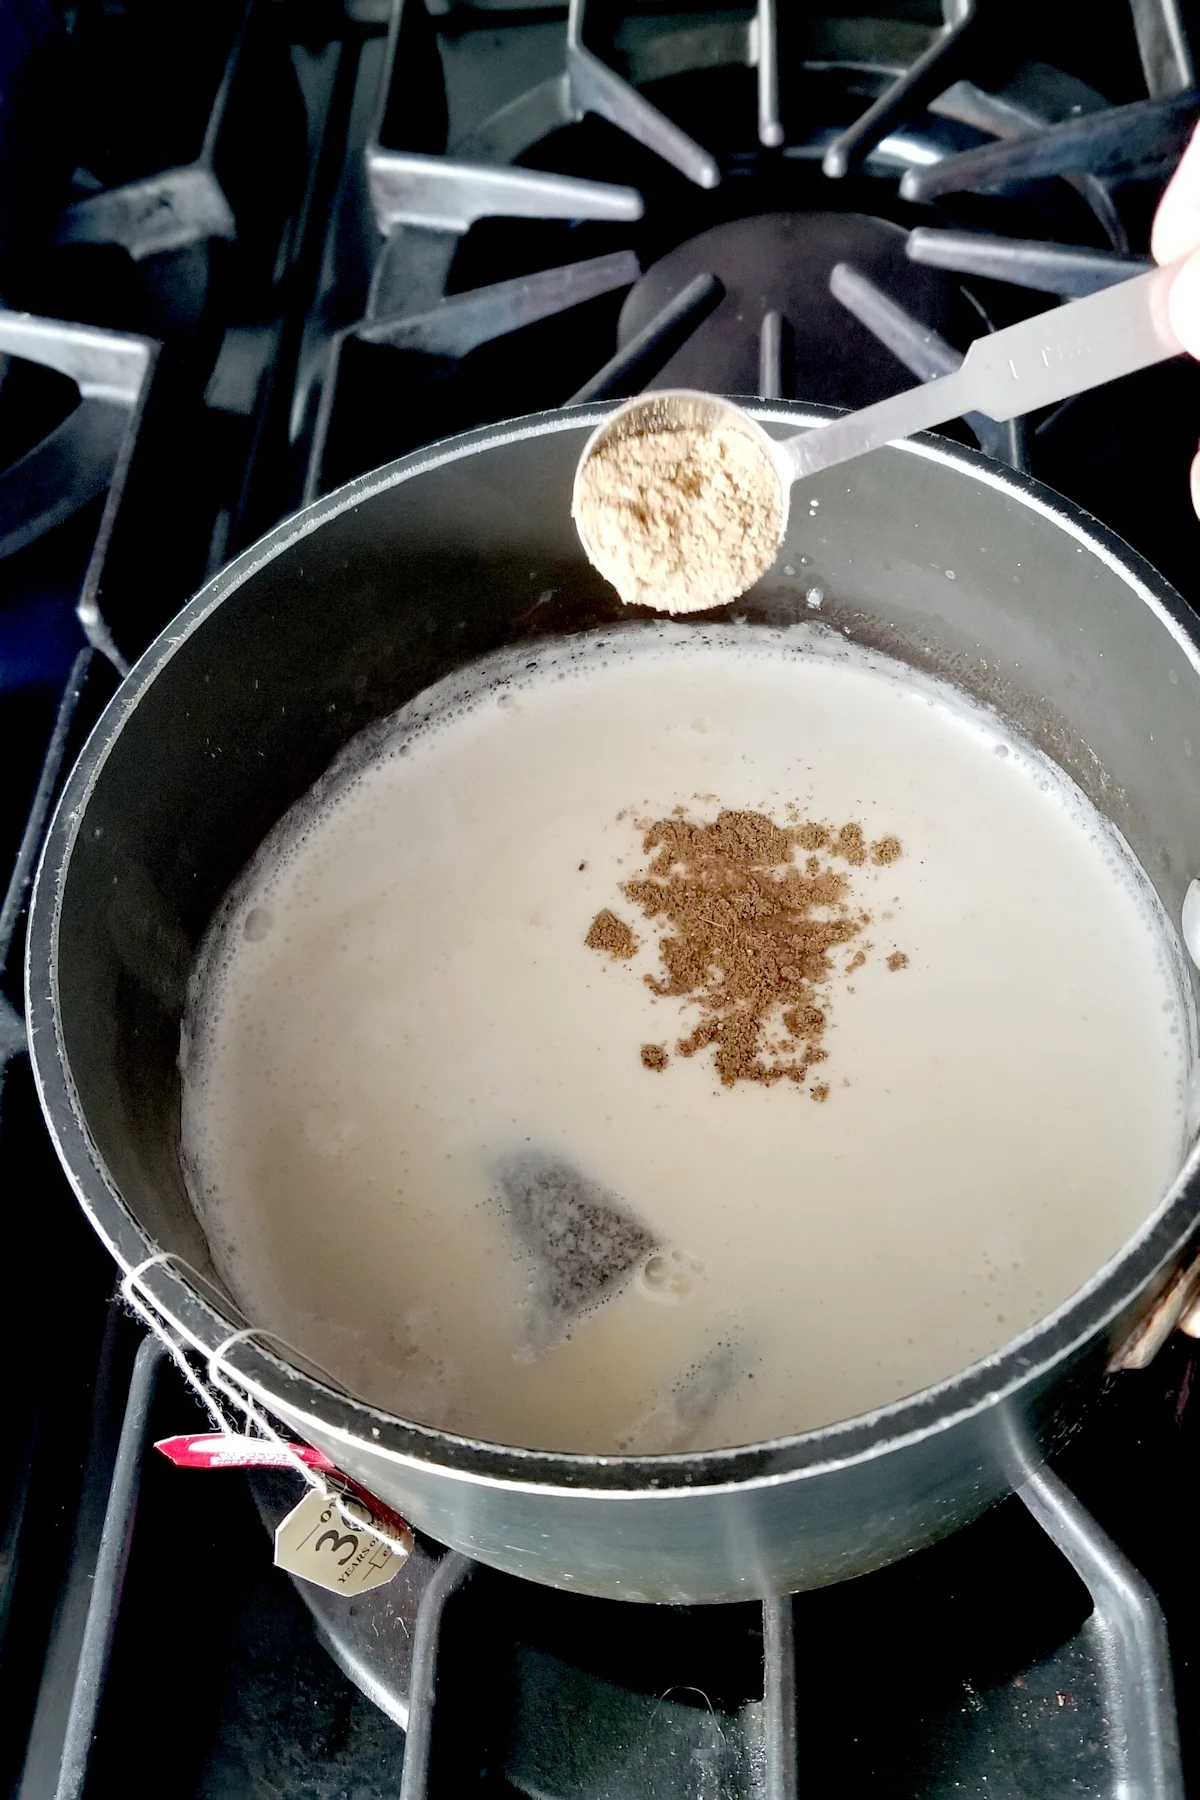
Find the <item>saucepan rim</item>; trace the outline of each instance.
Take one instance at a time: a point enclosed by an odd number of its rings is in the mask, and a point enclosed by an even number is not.
[[[634,1498],[747,1489],[869,1461],[989,1411],[1105,1336],[1117,1341],[1168,1279],[1200,1220],[1200,1150],[1196,1145],[1157,1210],[1117,1254],[1059,1307],[995,1352],[931,1386],[865,1414],[749,1446],[639,1457],[531,1450],[465,1437],[398,1418],[351,1396],[285,1359],[266,1337],[239,1336],[222,1360],[262,1405],[311,1422],[314,1433],[402,1465],[435,1467],[449,1479],[486,1486]],[[26,1013],[35,1082],[55,1147],[83,1210],[126,1275],[161,1252],[127,1207],[92,1138],[72,1077],[63,1037],[58,981],[58,930],[73,850],[110,753],[140,700],[183,644],[264,565],[332,519],[382,492],[480,450],[564,430],[589,434],[621,401],[564,408],[473,430],[412,453],[350,482],[285,519],[211,579],[150,644],[100,716],[65,784],[45,842],[31,903],[26,956]],[[1107,528],[1042,484],[949,440],[925,434],[896,447],[1002,491],[1052,522],[1108,565],[1167,628],[1200,679],[1200,625],[1165,579]],[[249,1324],[205,1293],[206,1283],[177,1259],[153,1262],[140,1279],[156,1310],[185,1343],[209,1357]],[[793,402],[741,402],[757,422],[794,428],[838,417],[838,409]]]

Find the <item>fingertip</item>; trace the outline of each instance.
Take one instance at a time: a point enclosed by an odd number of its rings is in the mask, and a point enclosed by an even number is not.
[[[1152,227],[1151,254],[1160,265],[1176,261],[1200,246],[1200,127],[1198,125],[1158,205]]]
[[[1172,279],[1167,296],[1167,312],[1171,328],[1182,346],[1191,356],[1200,357],[1200,251],[1193,251],[1181,265]]]
[[[1190,475],[1190,485],[1192,504],[1198,518],[1200,518],[1200,451],[1198,451],[1191,464]]]

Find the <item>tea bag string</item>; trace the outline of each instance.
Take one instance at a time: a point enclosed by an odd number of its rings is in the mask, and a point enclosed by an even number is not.
[[[189,1267],[170,1252],[160,1251],[146,1258],[124,1274],[119,1285],[122,1298],[139,1319],[163,1344],[172,1362],[204,1409],[215,1428],[223,1436],[238,1436],[237,1425],[226,1417],[210,1388],[202,1380],[183,1349],[175,1333],[158,1309],[158,1303],[146,1284],[146,1277],[155,1266],[177,1262]]]
[[[146,1278],[155,1266],[174,1265],[202,1286],[210,1285],[186,1260],[169,1251],[159,1251],[128,1270],[120,1282],[120,1292],[132,1311],[160,1339],[174,1364],[222,1437],[240,1436],[238,1424],[225,1413],[218,1396],[243,1416],[250,1434],[269,1442],[312,1491],[333,1503],[344,1521],[372,1536],[396,1553],[407,1554],[407,1546],[378,1524],[351,1510],[344,1493],[298,1455],[295,1448],[240,1383],[246,1380],[226,1359],[237,1344],[257,1338],[272,1340],[286,1350],[295,1350],[284,1338],[265,1328],[248,1325],[232,1330],[206,1358],[207,1381],[199,1374],[147,1285]]]

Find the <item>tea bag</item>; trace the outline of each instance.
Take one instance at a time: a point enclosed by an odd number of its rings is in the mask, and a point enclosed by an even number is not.
[[[655,1237],[618,1198],[562,1160],[533,1152],[507,1159],[497,1171],[505,1209],[531,1267],[532,1335],[538,1349],[561,1337],[575,1318],[604,1300],[658,1247]]]
[[[705,1427],[721,1403],[747,1372],[743,1346],[734,1340],[716,1345],[683,1371],[671,1391],[649,1408],[621,1438],[618,1447],[627,1454],[687,1451],[704,1439]]]

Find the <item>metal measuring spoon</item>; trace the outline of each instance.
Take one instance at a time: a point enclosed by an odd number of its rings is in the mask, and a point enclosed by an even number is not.
[[[735,403],[691,390],[666,390],[637,397],[614,412],[588,437],[575,473],[572,512],[586,555],[625,598],[674,612],[708,609],[736,598],[772,567],[786,535],[791,487],[799,479],[972,411],[1001,422],[1044,407],[1182,353],[1167,317],[1167,292],[1178,265],[1167,265],[973,341],[958,370],[819,427],[775,441]],[[657,540],[670,576],[658,598],[652,580],[630,581],[620,539],[639,530],[639,509],[626,503],[620,516],[605,517],[597,464],[623,440],[690,431],[732,435],[736,448],[730,468],[759,494],[754,517],[774,524],[716,555],[702,485],[693,500],[672,507],[669,527]],[[645,509],[650,530],[661,499],[647,483]]]

